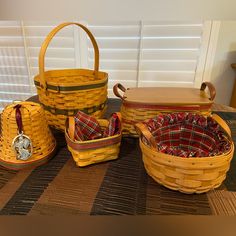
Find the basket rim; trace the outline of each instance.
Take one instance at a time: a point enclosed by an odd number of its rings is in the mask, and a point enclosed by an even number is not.
[[[79,144],[88,144],[100,141],[102,141],[100,140],[105,141],[111,139],[117,138],[117,137],[121,136],[121,132],[120,134],[115,134],[117,135],[110,136],[103,138],[91,140],[81,141],[74,141],[70,138],[68,134],[67,129],[65,129],[65,134],[68,138],[69,139],[70,139],[72,143]]]
[[[67,73],[71,73],[69,76],[78,75],[78,72],[85,72],[91,74],[91,76],[94,75],[94,70],[81,68],[75,69],[76,68],[71,68],[69,69],[62,69],[48,70],[44,72],[45,74],[45,76],[53,76],[58,73],[59,75],[61,75],[56,77],[60,77],[62,76],[62,72],[66,74]],[[98,71],[98,81],[103,80],[105,81],[108,77],[108,73],[104,71]],[[38,74],[34,76],[34,80],[39,81],[40,81],[39,76],[39,74]],[[51,84],[50,81],[47,81],[48,84]],[[90,76],[87,74],[83,76]],[[83,84],[88,83],[86,82],[81,83]],[[75,73],[72,74],[72,72],[73,72]],[[88,82],[91,83],[89,80]],[[64,76],[66,76],[65,74]]]
[[[230,140],[230,147],[229,151],[226,152],[220,155],[205,157],[190,157],[184,158],[179,156],[171,155],[164,153],[161,152],[157,150],[154,150],[143,142],[141,139],[142,138],[139,138],[139,142],[141,147],[143,146],[154,155],[160,153],[164,158],[171,159],[169,158],[173,159],[176,158],[174,159],[182,160],[188,162],[198,161],[205,162],[208,160],[216,160],[224,158],[224,157],[227,158],[227,157],[230,153],[234,152],[234,144],[232,140]],[[233,154],[231,158],[232,160],[233,156]],[[143,153],[143,150],[142,151]]]
[[[122,134],[122,133],[107,137],[98,139],[82,141],[73,141],[69,136],[67,130],[67,128],[65,128],[65,136],[68,147],[69,145],[72,149],[80,151],[81,150],[86,150],[91,149],[102,148],[106,146],[112,145],[121,142]]]

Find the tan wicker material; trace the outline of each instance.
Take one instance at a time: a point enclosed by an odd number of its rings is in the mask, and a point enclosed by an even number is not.
[[[172,190],[177,190],[184,193],[203,193],[220,186],[223,181],[226,177],[226,174],[230,167],[230,163],[234,153],[234,144],[231,138],[230,130],[227,124],[217,115],[213,114],[212,116],[225,130],[228,134],[231,145],[230,151],[221,155],[210,157],[199,157],[201,158],[194,157],[184,158],[166,154],[164,153],[158,152],[155,146],[152,135],[143,123],[135,124],[140,135],[140,137],[144,135],[146,140],[148,140],[149,145],[143,143],[140,138],[140,148],[141,146],[143,160],[147,173],[157,182]]]
[[[107,88],[108,74],[104,72],[99,71],[99,50],[95,39],[90,31],[84,26],[77,23],[70,22],[61,24],[52,30],[48,35],[42,45],[39,56],[39,75],[35,76],[34,81],[37,88],[38,97],[46,112],[46,116],[50,125],[57,129],[64,131],[66,118],[69,116],[73,116],[78,110],[82,111],[97,118],[102,117],[106,110],[107,106],[106,104],[107,100]],[[94,70],[84,69],[69,69],[45,71],[44,60],[47,48],[54,35],[63,28],[69,25],[73,25],[73,24],[82,28],[88,35],[93,45],[95,55]]]
[[[74,140],[74,121],[73,117],[70,117],[67,126],[65,130],[65,135],[69,151],[70,151],[77,166],[82,167],[106,161],[117,159],[119,155],[120,146],[122,135],[118,134],[110,137],[86,141],[78,141]],[[98,121],[103,130],[108,126],[108,121],[104,119],[99,119]],[[121,117],[118,112],[119,117]]]
[[[48,126],[48,125],[43,108],[37,103],[29,102],[19,102],[22,106],[20,109],[22,117],[23,130],[24,134],[28,136],[31,139],[33,148],[33,154],[29,159],[24,161],[16,159],[16,154],[12,147],[12,143],[14,138],[18,135],[18,129],[16,121],[16,116],[14,106],[16,105],[15,103],[8,106],[4,109],[1,118],[1,129],[2,127],[0,146],[0,165],[10,169],[19,169],[31,166],[37,166],[42,164],[49,160],[55,153],[56,149],[56,142]]]
[[[204,115],[210,115],[211,111],[211,107],[216,94],[214,86],[210,82],[206,82],[202,84],[201,89],[187,88],[130,88],[126,89],[120,84],[116,84],[113,88],[114,94],[122,100],[121,111],[122,118],[123,124],[123,134],[130,136],[138,136],[136,131],[134,127],[134,124],[144,120],[149,119],[153,117],[162,113],[179,112],[184,111],[189,112],[200,113]],[[210,94],[210,98],[204,90],[208,87]],[[120,89],[124,93],[123,97],[119,92]]]

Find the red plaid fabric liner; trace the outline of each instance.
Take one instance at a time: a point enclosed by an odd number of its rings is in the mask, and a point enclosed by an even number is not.
[[[117,114],[115,113],[113,113],[110,118],[108,127],[105,130],[103,136],[104,137],[112,136],[117,134],[120,133],[121,127],[121,123],[119,118]]]
[[[88,115],[80,111],[79,110],[75,116],[75,139],[82,141],[89,140],[97,139],[102,137],[102,133],[101,128],[99,124],[95,118]]]
[[[103,131],[98,122],[95,118],[84,113],[80,111],[78,111],[74,118],[75,118],[75,139],[79,141],[81,141],[92,140],[101,138],[115,135],[121,132],[121,123],[116,113],[112,114],[111,118],[110,118],[108,127]]]
[[[145,123],[157,142],[157,147],[158,151],[168,154],[183,157],[203,157],[219,155],[229,150],[230,144],[226,138],[218,123],[210,117],[205,117],[201,115],[197,114],[189,113],[173,113],[169,114],[160,115],[152,119]]]

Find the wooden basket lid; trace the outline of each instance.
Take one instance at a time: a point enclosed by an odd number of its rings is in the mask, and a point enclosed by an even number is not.
[[[114,87],[114,92],[116,96],[117,94],[117,88],[120,88],[124,92],[123,96],[118,96],[122,98],[126,102],[131,102],[145,104],[171,105],[208,105],[212,104],[215,96],[215,89],[213,85],[209,83],[203,83],[201,89],[193,88],[184,88],[162,87],[157,87],[153,88],[149,87],[130,88],[126,89],[122,86],[116,85]],[[206,85],[209,89],[210,97],[205,91]]]

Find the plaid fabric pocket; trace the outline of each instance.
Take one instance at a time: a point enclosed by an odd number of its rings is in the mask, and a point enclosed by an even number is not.
[[[75,139],[77,136],[77,140],[83,140],[81,141],[97,139],[102,137],[102,131],[100,126],[98,122],[95,118],[88,115],[80,111],[79,110],[75,116]]]
[[[109,120],[109,124],[107,128],[105,130],[103,136],[104,137],[112,136],[120,133],[121,129],[121,123],[119,118],[117,114],[115,113],[113,113]]]

